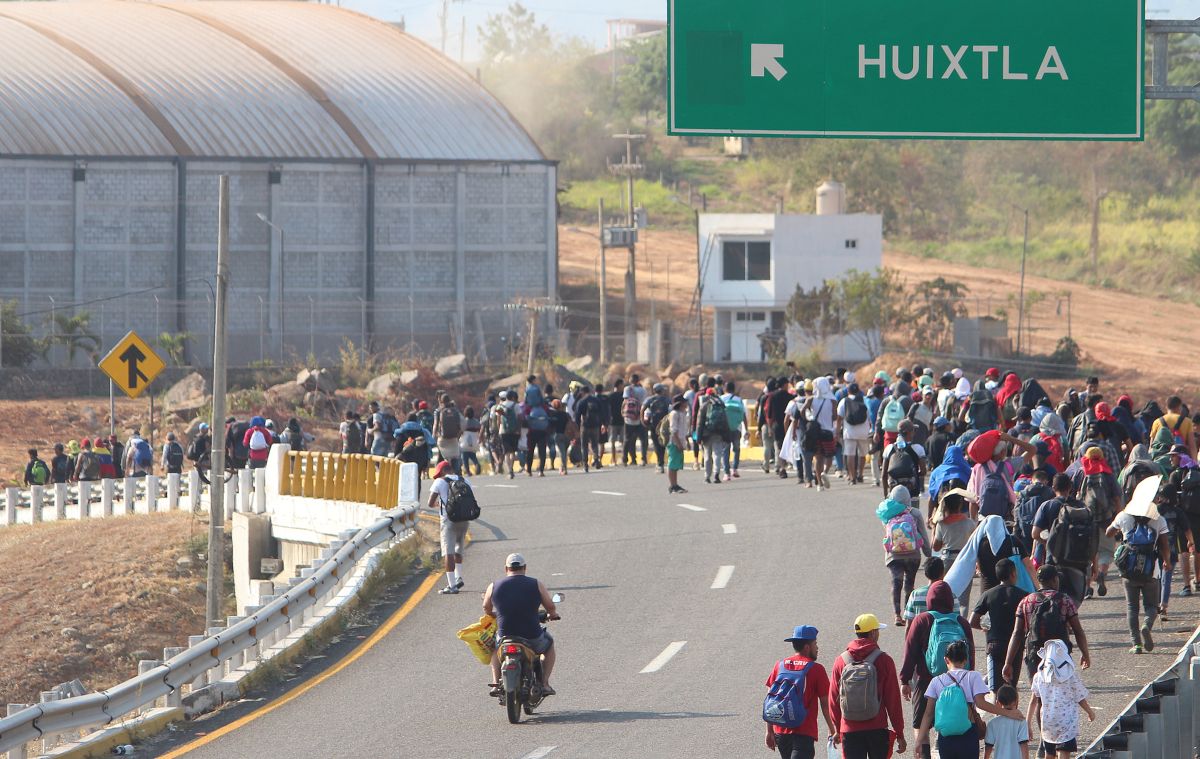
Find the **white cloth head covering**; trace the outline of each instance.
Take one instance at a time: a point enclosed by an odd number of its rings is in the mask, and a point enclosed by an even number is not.
[[[1125,507],[1124,512],[1135,517],[1144,517],[1154,520],[1160,517],[1155,501],[1163,475],[1155,475],[1144,479],[1137,485],[1129,502]]]
[[[1042,418],[1039,424],[1039,431],[1048,436],[1054,436],[1063,437],[1066,433],[1065,425],[1061,417],[1056,413],[1047,413]]]
[[[1038,652],[1040,658],[1039,671],[1043,673],[1043,677],[1049,681],[1067,682],[1075,675],[1075,663],[1064,642],[1058,639],[1049,639]]]
[[[971,382],[965,377],[960,376],[955,391],[955,395],[960,399],[964,399],[969,397],[971,393]]]
[[[832,400],[834,396],[831,386],[829,378],[824,376],[820,376],[813,380],[814,393],[817,399],[828,399]]]

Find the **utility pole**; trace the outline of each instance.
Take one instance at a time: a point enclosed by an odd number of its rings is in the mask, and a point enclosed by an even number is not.
[[[1028,209],[1017,206],[1018,210],[1022,210],[1024,214],[1024,237],[1021,261],[1019,291],[1018,324],[1016,355],[1021,356],[1022,340],[1022,334],[1024,315],[1024,292],[1026,261],[1028,244],[1029,224],[1029,213]]]
[[[625,360],[630,362],[636,351],[637,307],[635,258],[636,244],[631,241],[628,247],[627,271],[625,277],[625,305],[624,310]],[[608,165],[612,174],[625,176],[627,180],[627,226],[631,229],[635,228],[634,176],[642,172],[645,166],[634,162],[632,145],[636,141],[646,140],[645,134],[615,134],[613,138],[626,140],[626,155],[623,163]]]
[[[228,257],[229,239],[229,175],[220,175],[218,189],[218,228],[216,288],[213,346],[212,415],[210,426],[212,434],[210,480],[210,516],[207,575],[206,582],[206,615],[210,628],[221,624],[224,581],[224,473],[225,467],[224,432],[225,426],[227,378],[226,348],[227,332],[226,314],[229,277]]]
[[[441,10],[438,15],[440,27],[441,39],[440,47],[442,55],[445,55],[447,42],[449,7],[452,2],[463,2],[466,0],[441,0]]]
[[[530,301],[505,304],[504,309],[511,311],[527,311],[529,315],[527,360],[526,369],[526,376],[534,374],[536,355],[537,326],[541,313],[552,312],[562,313],[567,311],[565,305],[549,303],[541,304]]]
[[[600,331],[599,363],[603,366],[607,366],[607,308],[606,303],[607,299],[606,284],[606,246],[604,240],[604,202],[602,197],[599,201],[598,232],[600,243],[599,297]]]

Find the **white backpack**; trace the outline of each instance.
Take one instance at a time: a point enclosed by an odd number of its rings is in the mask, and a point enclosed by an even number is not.
[[[249,446],[252,451],[260,451],[268,448],[269,445],[261,429],[255,429],[251,437]]]

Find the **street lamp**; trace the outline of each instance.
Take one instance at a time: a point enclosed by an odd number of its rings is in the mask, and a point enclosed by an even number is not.
[[[264,213],[256,213],[257,218],[278,234],[279,246],[279,264],[277,268],[277,283],[279,304],[278,313],[278,328],[280,347],[280,364],[284,362],[285,341],[284,314],[284,232],[283,228],[269,219]]]

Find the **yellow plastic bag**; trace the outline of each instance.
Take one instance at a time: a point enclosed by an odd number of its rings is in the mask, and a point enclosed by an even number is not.
[[[465,642],[476,658],[483,664],[489,664],[496,645],[496,636],[497,630],[495,617],[485,615],[480,617],[479,621],[457,631],[457,637]]]

